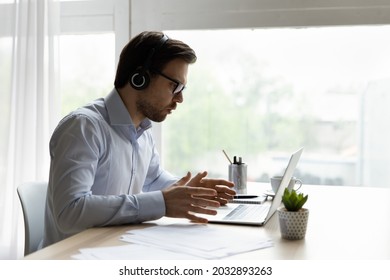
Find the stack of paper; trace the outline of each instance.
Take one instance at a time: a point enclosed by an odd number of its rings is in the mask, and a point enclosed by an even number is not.
[[[172,252],[196,257],[204,259],[218,259],[242,253],[260,249],[272,246],[271,240],[260,238],[257,234],[241,232],[239,236],[226,232],[224,227],[210,227],[206,224],[174,224],[170,225],[150,227],[145,229],[129,231],[126,235],[122,236],[122,240],[132,243],[146,246],[150,246]]]
[[[85,248],[80,250],[80,254],[72,257],[78,259],[184,259],[220,259],[242,253],[261,249],[273,246],[272,241],[259,236],[258,231],[242,231],[237,235],[229,231],[227,232],[225,227],[211,227],[206,224],[198,224],[185,223],[181,224],[174,224],[154,226],[146,228],[128,231],[125,235],[121,236],[121,240],[131,244],[122,246],[95,248]]]

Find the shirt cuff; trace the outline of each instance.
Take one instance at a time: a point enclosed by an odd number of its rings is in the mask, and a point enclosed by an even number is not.
[[[160,191],[152,191],[154,192],[142,193],[141,193],[136,196],[138,201],[139,209],[139,219],[141,222],[151,220],[155,220],[160,218],[164,216],[166,211],[164,198],[162,192]]]

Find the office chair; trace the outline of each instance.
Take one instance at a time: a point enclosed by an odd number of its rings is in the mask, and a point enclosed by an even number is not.
[[[28,182],[30,183],[25,183],[18,186],[17,191],[21,204],[23,212],[25,231],[25,241],[24,256],[34,252],[38,250],[38,246],[43,238],[44,226],[44,215],[46,200],[46,194],[48,183],[46,182]]]

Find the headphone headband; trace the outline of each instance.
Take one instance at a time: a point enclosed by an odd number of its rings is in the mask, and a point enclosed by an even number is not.
[[[159,50],[168,40],[169,39],[167,35],[163,34],[158,43],[153,47],[151,49],[149,52],[143,65],[140,69],[136,70],[133,74],[131,74],[129,81],[132,87],[138,90],[140,90],[144,89],[149,85],[150,79],[149,75],[147,72],[151,66],[154,54],[159,51]]]
[[[163,36],[155,46],[151,49],[143,66],[142,67],[145,72],[148,71],[151,65],[154,54],[167,42],[168,38],[164,33]]]

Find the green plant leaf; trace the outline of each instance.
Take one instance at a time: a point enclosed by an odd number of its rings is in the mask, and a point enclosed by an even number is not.
[[[288,211],[297,211],[302,208],[305,203],[306,203],[308,199],[308,195],[305,195],[301,193],[299,195],[293,188],[292,190],[286,189],[285,190],[282,197],[282,201],[285,207]]]

